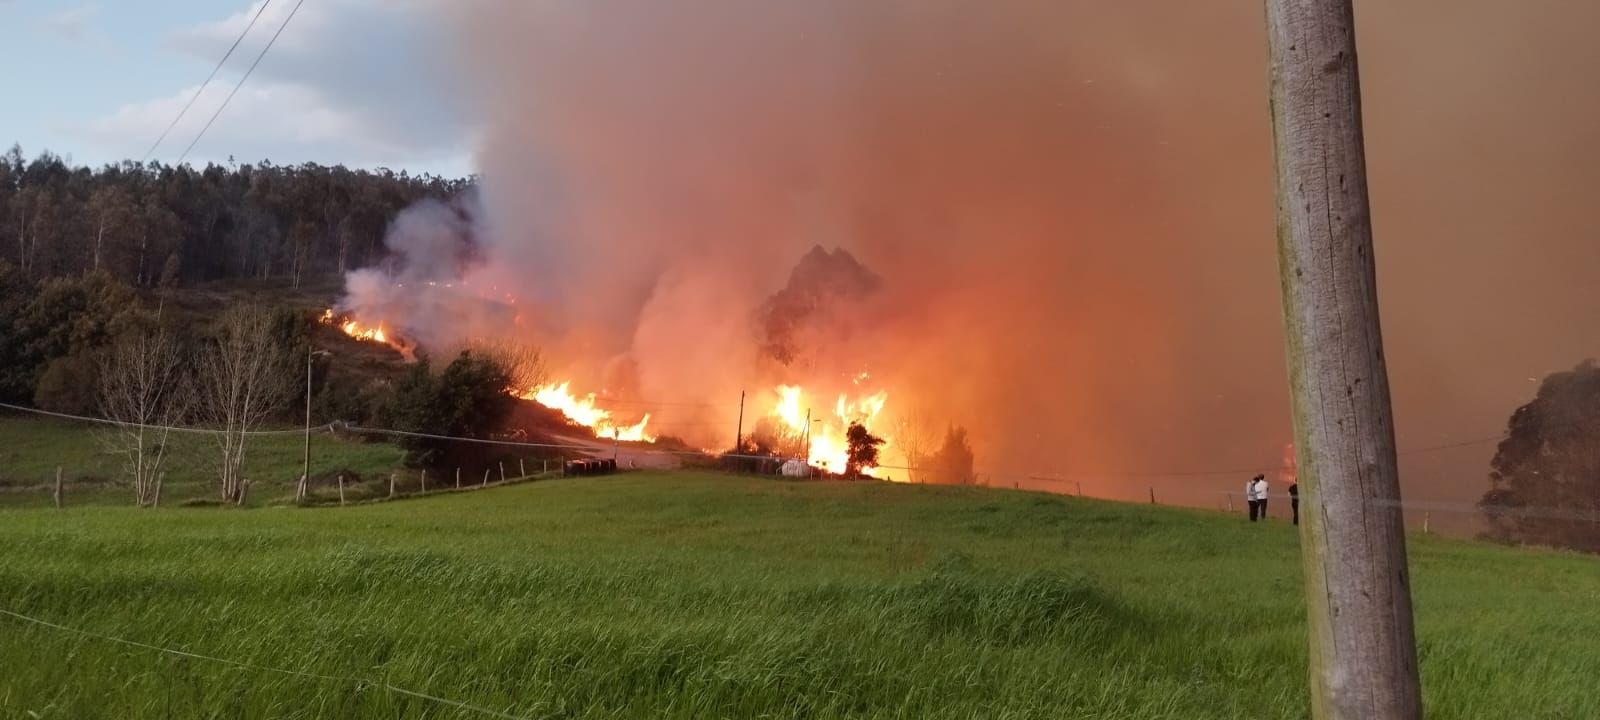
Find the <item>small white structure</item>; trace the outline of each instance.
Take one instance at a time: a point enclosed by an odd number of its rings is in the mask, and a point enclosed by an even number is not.
[[[808,468],[806,463],[798,459],[790,459],[781,466],[781,474],[786,477],[806,477],[808,474]]]

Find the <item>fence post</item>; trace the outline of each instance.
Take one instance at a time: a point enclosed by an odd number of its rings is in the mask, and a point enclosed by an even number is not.
[[[1429,510],[1424,512],[1423,529],[1423,534],[1430,534],[1430,514]]]
[[[548,473],[548,459],[541,459],[541,475]]]
[[[239,496],[235,505],[239,507],[245,506],[251,482],[248,478],[244,478],[241,480]]]
[[[56,469],[54,490],[53,494],[54,506],[58,509],[62,508],[63,504],[63,470],[60,466]]]
[[[345,505],[346,501],[345,496],[345,480],[343,474],[339,472],[338,477],[338,481],[339,501],[341,506]]]
[[[1227,496],[1227,509],[1229,513],[1234,512],[1235,508],[1231,492],[1226,494]]]
[[[1083,493],[1081,483],[1081,481],[1075,481],[1076,489],[1078,497],[1083,497]]]
[[[392,499],[395,495],[395,486],[396,480],[394,472],[390,472],[389,478],[388,497]]]
[[[491,470],[492,469],[486,468],[484,474],[482,482],[481,487],[486,487]]]
[[[161,492],[164,479],[164,472],[160,472],[157,477],[154,490],[153,507],[159,508]]]
[[[421,472],[421,492],[425,494],[427,491],[427,472],[425,468]]]
[[[525,468],[525,464],[523,459],[519,457],[518,461],[519,473],[519,477],[527,478],[527,473]]]
[[[459,465],[455,471],[455,485],[458,490],[461,488],[461,473]]]
[[[503,484],[506,480],[504,465],[503,460],[502,462],[498,462],[500,479]]]
[[[1152,486],[1150,485],[1149,490],[1150,504],[1156,504],[1156,497]]]

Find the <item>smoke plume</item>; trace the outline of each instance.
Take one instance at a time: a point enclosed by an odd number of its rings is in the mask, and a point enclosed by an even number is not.
[[[868,371],[891,392],[886,413],[913,413],[969,427],[980,476],[1061,490],[1041,477],[1081,479],[1086,491],[1142,497],[1150,484],[1164,500],[1211,505],[1256,469],[1276,468],[1289,432],[1274,250],[1264,31],[1260,2],[859,0],[512,3],[472,0],[443,9],[459,38],[460,66],[480,119],[484,252],[474,283],[514,289],[550,356],[585,381],[657,402],[728,402],[779,379],[763,360],[756,312],[812,247],[841,248],[879,275],[868,328],[836,343],[807,334],[814,384]],[[1494,435],[1543,373],[1594,353],[1587,325],[1598,287],[1588,280],[1600,256],[1587,194],[1600,178],[1600,90],[1586,78],[1600,47],[1583,39],[1600,6],[1554,1],[1425,0],[1358,7],[1381,288],[1402,450]],[[1414,498],[1467,499],[1480,491],[1491,444],[1406,456],[1403,481]],[[670,434],[732,438],[732,408],[698,409],[664,416]]]

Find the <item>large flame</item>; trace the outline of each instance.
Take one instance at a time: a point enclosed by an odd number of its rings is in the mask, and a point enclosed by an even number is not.
[[[646,431],[651,416],[646,414],[637,423],[630,425],[620,425],[614,422],[610,411],[598,407],[596,394],[592,393],[582,397],[575,396],[570,390],[570,382],[561,382],[542,386],[522,393],[523,399],[530,399],[552,409],[559,411],[573,423],[592,429],[598,437],[637,442],[653,442],[657,439]]]
[[[848,465],[849,449],[847,434],[850,425],[859,424],[871,431],[875,420],[887,403],[889,393],[882,391],[856,397],[846,393],[839,393],[828,413],[825,404],[811,402],[802,387],[794,385],[780,385],[775,390],[774,405],[769,415],[779,421],[790,436],[804,441],[807,463],[828,472],[843,473]],[[878,477],[879,468],[863,467],[860,472],[871,477]],[[854,383],[859,385],[864,375]]]
[[[321,323],[338,327],[347,335],[358,340],[369,341],[386,344],[391,344],[384,331],[382,321],[374,326],[364,326],[355,320],[346,318],[341,322],[332,309],[326,309],[319,319]]]

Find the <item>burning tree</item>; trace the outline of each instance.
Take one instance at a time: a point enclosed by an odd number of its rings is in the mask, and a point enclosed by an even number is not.
[[[294,389],[293,371],[286,353],[273,351],[279,347],[273,314],[262,306],[238,306],[223,312],[215,339],[201,354],[199,360],[199,411],[202,419],[215,429],[220,456],[218,466],[221,496],[225,502],[243,503],[245,489],[242,470],[248,436],[282,406]]]
[[[860,477],[863,468],[869,468],[877,466],[880,446],[884,444],[885,440],[870,433],[866,427],[858,423],[852,423],[847,430],[848,452],[845,474],[850,477]]]
[[[101,406],[104,416],[119,423],[101,437],[111,451],[124,457],[126,470],[131,479],[136,503],[141,506],[159,504],[161,472],[168,453],[168,438],[172,427],[188,413],[193,396],[184,372],[183,355],[177,342],[165,332],[159,330],[128,335],[106,355],[101,370]]]

